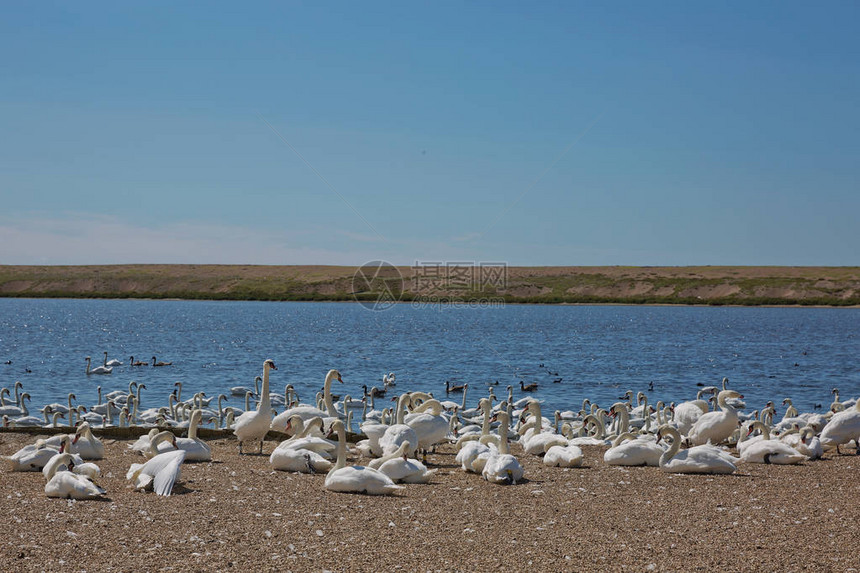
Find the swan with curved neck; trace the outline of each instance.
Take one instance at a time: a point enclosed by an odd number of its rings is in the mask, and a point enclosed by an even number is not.
[[[20,472],[26,472],[41,471],[51,458],[60,453],[65,453],[70,443],[69,435],[62,435],[59,446],[50,446],[45,439],[39,439],[33,444],[25,446],[6,458],[10,465],[11,471]]]
[[[783,465],[794,464],[807,460],[807,457],[788,445],[778,440],[772,440],[767,426],[759,421],[755,421],[749,427],[747,435],[757,429],[762,432],[762,439],[752,443],[741,451],[741,461],[752,463],[779,464]]]
[[[538,455],[544,454],[553,446],[560,446],[565,447],[569,444],[567,439],[560,435],[549,432],[542,432],[542,422],[543,420],[540,405],[536,400],[531,400],[525,410],[532,415],[535,422],[535,426],[525,432],[520,440],[521,445],[527,454]]]
[[[300,416],[293,416],[290,420],[286,428],[287,432],[294,430],[295,434],[290,438],[281,442],[276,449],[287,449],[310,450],[328,459],[336,447],[335,443],[323,437],[324,422],[322,418],[318,417],[311,419],[306,424]],[[316,471],[321,471],[318,467]]]
[[[331,385],[336,380],[343,383],[342,377],[338,370],[334,369],[327,372],[323,388],[322,403],[319,407],[307,405],[300,405],[292,407],[277,415],[271,422],[271,429],[278,431],[282,431],[291,417],[296,415],[301,416],[303,420],[307,421],[315,417],[320,417],[329,421],[339,417],[338,413],[335,407],[331,392]]]
[[[293,437],[280,443],[273,451],[269,459],[270,464],[277,470],[307,473],[325,472],[331,469],[330,453],[337,445],[326,439],[312,434],[320,431],[323,425],[322,418],[317,417],[305,424],[300,416],[293,416],[288,423],[287,432],[295,425],[296,432]]]
[[[92,374],[100,375],[112,374],[112,368],[104,366],[96,366],[95,368],[91,368],[91,357],[88,356],[85,358],[86,362],[86,375],[94,375]]]
[[[428,483],[434,474],[436,470],[428,470],[424,464],[416,459],[407,457],[406,451],[412,446],[407,442],[403,442],[395,452],[371,461],[367,466],[376,469],[386,475],[395,483]]]
[[[51,466],[46,473],[47,482],[44,489],[47,496],[53,498],[64,498],[82,500],[99,498],[106,493],[104,489],[98,486],[85,476],[71,472],[74,467],[73,455],[64,453],[56,455]]]
[[[270,358],[263,363],[263,378],[260,401],[256,410],[245,412],[235,420],[233,431],[239,441],[239,453],[243,454],[243,442],[259,442],[259,453],[262,454],[263,442],[272,422],[272,411],[269,393],[269,371],[278,369]]]
[[[88,422],[83,422],[77,429],[72,440],[70,451],[81,456],[82,459],[101,459],[104,457],[105,449],[101,441],[95,437]]]
[[[173,446],[177,449],[185,451],[186,455],[183,462],[192,462],[211,461],[212,458],[210,446],[198,438],[198,427],[202,418],[202,412],[199,408],[192,411],[189,421],[188,432],[188,438],[176,438],[173,442]],[[170,451],[171,448],[164,444],[164,448],[158,447],[159,452]]]
[[[707,443],[718,444],[726,440],[738,427],[738,417],[737,410],[726,402],[730,399],[742,399],[743,395],[731,390],[724,390],[719,393],[717,401],[720,411],[709,412],[701,416],[690,429],[688,436],[690,443],[694,445],[702,445]]]
[[[346,433],[343,421],[336,419],[332,425],[332,430],[338,434],[337,459],[336,463],[326,476],[325,481],[325,486],[328,490],[338,492],[365,493],[372,495],[381,495],[392,494],[404,487],[394,483],[388,476],[376,470],[361,466],[346,466]]]
[[[666,436],[671,437],[672,441],[670,448],[663,453],[659,460],[659,466],[664,472],[679,473],[702,473],[725,474],[732,473],[737,469],[735,464],[740,461],[714,446],[708,445],[697,446],[681,451],[681,435],[677,430],[665,424],[657,431],[657,444]]]
[[[631,433],[627,432],[618,436],[614,442],[612,447],[604,452],[604,462],[610,465],[627,466],[659,466],[659,461],[665,450],[655,442],[647,439],[638,439]]]

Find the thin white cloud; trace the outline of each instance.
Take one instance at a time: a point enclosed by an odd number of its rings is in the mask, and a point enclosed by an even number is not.
[[[152,227],[114,217],[75,213],[60,218],[35,215],[14,218],[0,217],[0,264],[116,264],[149,263],[176,264],[184,263],[237,264],[311,264],[356,265],[380,255],[370,250],[350,249],[348,244],[320,244],[320,233],[297,231],[260,230],[248,227],[190,222],[173,223]]]
[[[455,242],[469,242],[482,237],[482,234],[478,232],[471,232],[460,236],[452,237],[451,240]]]

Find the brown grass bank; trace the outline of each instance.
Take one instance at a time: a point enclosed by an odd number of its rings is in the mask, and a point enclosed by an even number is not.
[[[424,300],[469,302],[495,300],[510,303],[574,303],[754,305],[820,305],[843,306],[860,305],[860,267],[740,267],[716,266],[670,267],[508,267],[484,281],[479,267],[463,273],[449,268],[391,268],[368,281],[369,275],[356,277],[356,267],[330,266],[188,265],[12,266],[0,266],[0,297],[108,298],[167,298],[233,300],[288,300],[327,301],[376,300],[382,292],[404,301]]]

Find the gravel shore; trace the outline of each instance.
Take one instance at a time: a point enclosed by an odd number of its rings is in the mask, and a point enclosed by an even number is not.
[[[273,472],[266,456],[238,455],[235,439],[211,440],[214,462],[184,465],[182,479],[171,498],[131,491],[124,477],[129,465],[142,457],[127,450],[128,440],[104,439],[106,454],[99,483],[107,490],[107,500],[79,502],[46,498],[42,473],[1,472],[0,571],[398,571],[488,571],[492,570],[573,571],[715,571],[855,571],[860,565],[855,539],[860,517],[860,456],[832,454],[820,461],[791,466],[741,464],[738,474],[725,476],[689,476],[666,474],[657,468],[617,468],[602,463],[602,447],[585,447],[583,468],[569,469],[548,468],[514,444],[513,449],[525,468],[527,481],[514,486],[495,486],[455,466],[453,447],[445,446],[428,460],[439,471],[430,485],[410,485],[396,496],[382,497],[330,493],[323,488],[324,476]],[[36,439],[29,434],[0,434],[0,453],[8,455]],[[276,444],[268,441],[264,452],[269,453]]]

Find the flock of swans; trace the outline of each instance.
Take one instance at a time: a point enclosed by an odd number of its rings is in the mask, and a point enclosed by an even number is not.
[[[582,446],[603,446],[603,461],[609,465],[658,467],[665,472],[719,474],[736,472],[740,463],[793,464],[820,458],[824,452],[854,442],[860,455],[860,400],[839,401],[837,389],[828,413],[800,413],[786,397],[784,415],[777,422],[775,405],[770,401],[761,410],[746,414],[742,394],[726,386],[701,388],[695,400],[651,406],[646,393],[629,391],[607,410],[585,399],[580,411],[555,412],[552,421],[543,415],[540,401],[529,397],[514,401],[512,386],[500,402],[492,392],[467,408],[468,383],[457,390],[463,391],[462,402],[442,401],[425,392],[404,392],[392,399],[390,408],[376,409],[373,401],[395,386],[394,374],[384,376],[384,389],[367,393],[358,401],[348,396],[335,402],[332,383],[345,383],[339,371],[330,369],[314,404],[302,404],[289,384],[282,395],[270,393],[270,374],[278,369],[272,360],[266,360],[254,388],[231,388],[231,394],[245,393],[246,410],[222,409],[220,395],[216,412],[202,391],[182,402],[180,382],[169,396],[167,406],[141,410],[142,384],[131,383],[127,391],[110,392],[89,408],[73,405],[74,394],[69,395],[67,404],[50,404],[42,408],[43,418],[30,416],[26,405],[29,396],[18,381],[13,390],[0,389],[0,412],[5,426],[44,425],[58,427],[58,418],[66,417],[74,432],[37,440],[5,458],[12,471],[43,471],[46,480],[45,493],[51,497],[90,499],[106,494],[97,484],[100,471],[92,461],[104,458],[104,447],[92,431],[95,426],[113,424],[116,415],[120,426],[151,426],[150,431],[128,447],[146,460],[131,465],[126,476],[132,488],[169,496],[180,477],[183,463],[212,461],[211,446],[198,437],[198,427],[204,422],[233,431],[241,455],[250,449],[262,455],[269,432],[276,431],[289,436],[274,448],[268,459],[274,470],[326,474],[324,487],[331,491],[391,495],[411,483],[428,483],[437,471],[426,467],[426,454],[441,444],[456,444],[456,463],[466,472],[473,473],[494,484],[515,484],[525,478],[524,468],[510,446],[517,443],[521,456],[539,456],[547,467],[579,467],[583,461]],[[360,410],[359,439],[351,453],[370,460],[366,465],[349,465],[347,437]],[[15,405],[5,404],[14,392]],[[187,437],[176,437],[180,430],[187,430]]]

